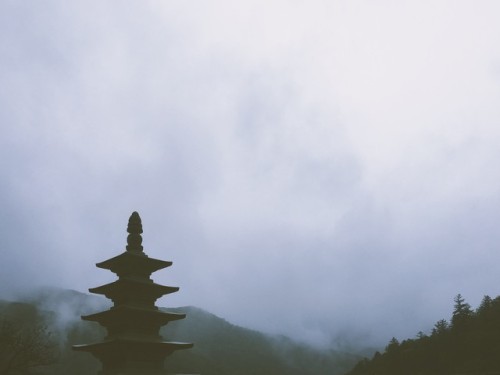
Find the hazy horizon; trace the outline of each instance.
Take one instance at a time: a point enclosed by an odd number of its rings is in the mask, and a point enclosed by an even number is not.
[[[321,345],[344,335],[381,344],[393,337],[414,337],[418,331],[429,331],[437,320],[450,318],[454,296],[460,292],[474,308],[485,295],[499,296],[500,200],[500,3],[496,1],[283,1],[218,1],[203,4],[187,1],[100,2],[94,1],[0,2],[0,107],[1,235],[0,296],[13,296],[42,284],[83,291],[114,279],[112,273],[95,268],[95,264],[125,251],[127,219],[134,210],[143,218],[145,252],[152,257],[173,261],[173,267],[153,275],[156,282],[180,287],[180,291],[159,301],[162,306],[198,305],[236,324]]]

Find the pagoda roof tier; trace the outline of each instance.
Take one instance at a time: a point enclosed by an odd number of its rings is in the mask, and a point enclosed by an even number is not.
[[[147,357],[166,357],[174,351],[188,349],[193,347],[194,343],[157,341],[149,340],[142,340],[122,338],[113,339],[91,344],[73,345],[73,349],[79,351],[84,351],[89,352],[99,357],[109,355],[114,355],[117,351],[125,355],[128,354],[134,356],[141,353],[147,353]]]
[[[101,324],[105,326],[120,321],[125,320],[138,321],[145,320],[155,325],[162,326],[169,322],[184,319],[187,315],[183,313],[176,313],[161,311],[156,308],[153,309],[143,308],[127,305],[119,305],[108,310],[101,312],[88,315],[82,317],[83,320],[99,322]]]
[[[126,251],[119,255],[104,261],[96,264],[97,267],[110,270],[118,275],[141,272],[140,273],[149,275],[158,270],[171,266],[173,262],[165,261],[149,257],[142,252]]]
[[[166,286],[155,283],[149,280],[142,280],[134,278],[121,278],[113,282],[97,287],[89,289],[89,292],[96,294],[101,294],[115,301],[118,299],[123,300],[123,296],[140,296],[144,298],[150,298],[157,299],[164,295],[179,291],[179,287]]]

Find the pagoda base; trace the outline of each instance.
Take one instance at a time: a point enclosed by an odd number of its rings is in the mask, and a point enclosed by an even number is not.
[[[165,369],[164,364],[165,358],[177,350],[188,349],[194,345],[190,343],[168,342],[118,338],[112,340],[86,345],[77,345],[73,346],[73,350],[89,352],[100,360],[103,366],[99,374],[104,375],[162,375],[171,374]]]
[[[143,370],[138,370],[134,371],[136,372],[130,370],[117,372],[103,371],[98,372],[98,375],[201,375],[199,374],[172,373],[165,370],[164,370],[160,372],[147,372]]]

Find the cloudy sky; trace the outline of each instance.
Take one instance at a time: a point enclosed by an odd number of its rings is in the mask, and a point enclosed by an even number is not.
[[[324,345],[348,333],[367,343],[414,336],[419,330],[428,331],[437,320],[450,317],[454,296],[460,292],[475,308],[485,294],[500,295],[500,21],[500,2],[495,0],[333,1],[264,0],[242,1],[4,1],[0,1],[0,235],[0,294],[7,297],[35,286],[51,285],[83,291],[114,279],[113,275],[93,265],[125,250],[127,217],[136,209],[142,216],[146,254],[175,262],[172,268],[154,274],[157,282],[182,287],[179,293],[159,301],[166,306],[197,305],[241,325]]]

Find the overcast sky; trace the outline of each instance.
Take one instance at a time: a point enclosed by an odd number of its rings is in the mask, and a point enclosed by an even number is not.
[[[475,308],[485,294],[500,295],[500,2],[495,0],[333,1],[264,0],[240,1],[4,1],[0,2],[0,236],[0,293],[6,297],[35,286],[52,285],[83,291],[114,279],[112,274],[93,265],[125,250],[127,217],[136,209],[143,219],[145,251],[149,256],[174,261],[173,266],[154,275],[155,281],[181,287],[180,292],[159,301],[166,306],[197,305],[238,324],[323,345],[348,332],[366,343],[413,336],[420,330],[429,331],[437,320],[450,317],[454,296],[460,292]]]

